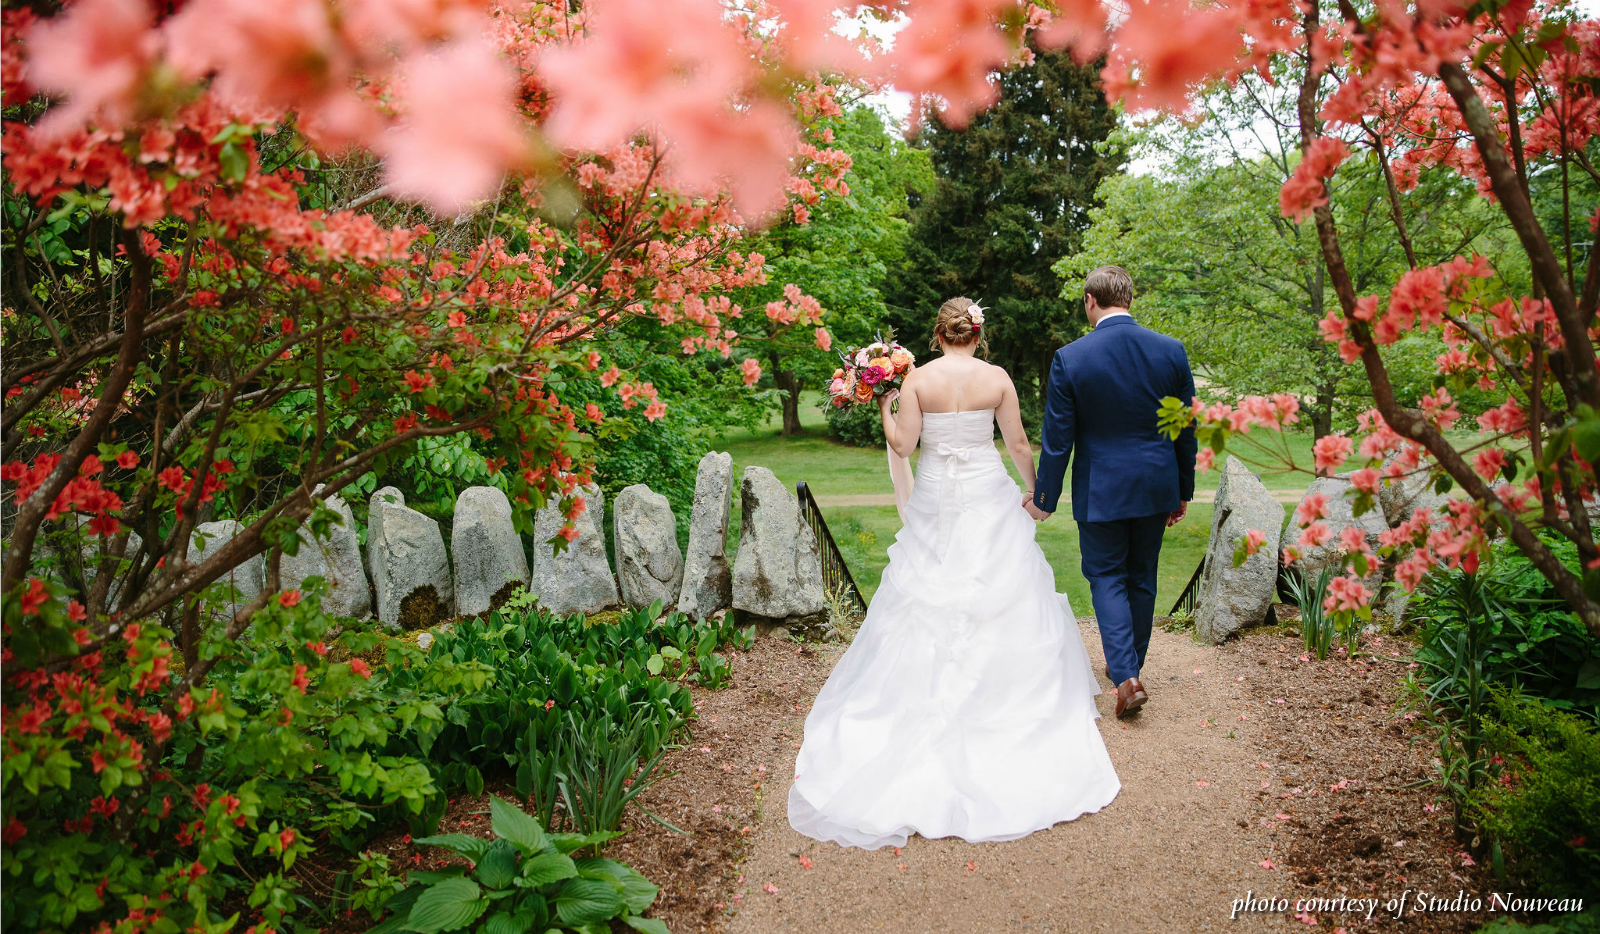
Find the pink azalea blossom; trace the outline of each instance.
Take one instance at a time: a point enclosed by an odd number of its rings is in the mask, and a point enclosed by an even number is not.
[[[1243,543],[1244,550],[1247,555],[1252,556],[1256,554],[1264,545],[1266,541],[1266,536],[1263,531],[1256,529],[1248,529],[1245,536]]]
[[[483,40],[459,40],[438,51],[416,57],[405,70],[405,122],[390,133],[385,143],[387,176],[398,191],[420,199],[441,214],[453,214],[468,202],[491,195],[504,173],[523,158],[526,144],[513,103],[514,79]]]
[[[1381,480],[1381,474],[1374,468],[1363,468],[1352,472],[1349,479],[1356,489],[1370,494],[1377,494]]]
[[[1214,468],[1215,451],[1208,447],[1202,449],[1197,453],[1195,466],[1198,471],[1205,472]]]
[[[747,386],[754,386],[759,380],[762,373],[762,369],[758,361],[752,358],[746,358],[741,365],[743,380]]]
[[[1312,493],[1307,496],[1296,509],[1297,524],[1303,528],[1309,525],[1316,520],[1326,518],[1328,514],[1328,495],[1323,493]]]
[[[46,133],[64,132],[81,126],[95,116],[109,125],[130,121],[139,87],[154,58],[158,39],[151,31],[151,7],[145,0],[80,0],[60,15],[39,23],[29,31],[28,79],[38,87],[65,93],[68,100],[50,111],[41,127]]]
[[[1320,471],[1332,471],[1338,468],[1353,452],[1353,443],[1350,438],[1342,435],[1325,435],[1314,443],[1313,450],[1315,467]]]
[[[1315,547],[1324,544],[1332,535],[1331,529],[1323,522],[1315,522],[1303,530],[1298,539],[1298,544],[1304,547]]]
[[[1330,612],[1351,611],[1359,609],[1367,605],[1371,596],[1359,578],[1350,573],[1333,579],[1329,582],[1328,595],[1324,601],[1324,608]]]

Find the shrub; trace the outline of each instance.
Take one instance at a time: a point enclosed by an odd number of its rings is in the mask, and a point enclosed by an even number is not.
[[[1431,574],[1415,604],[1421,632],[1416,656],[1435,698],[1463,711],[1467,705],[1464,673],[1476,665],[1481,682],[1512,685],[1552,706],[1582,714],[1592,720],[1600,719],[1600,639],[1588,631],[1540,571],[1508,542],[1496,545],[1493,562],[1472,576],[1459,569]],[[1546,543],[1569,565],[1578,566],[1576,546],[1552,537]],[[1461,596],[1470,577],[1481,599],[1482,612],[1473,611]]]
[[[1510,872],[1543,896],[1581,898],[1591,902],[1600,896],[1600,734],[1581,717],[1526,698],[1515,691],[1493,690],[1490,713],[1484,725],[1487,742],[1505,762],[1500,782],[1486,783],[1471,805],[1485,839],[1498,841],[1508,859]]]
[[[241,910],[267,927],[278,928],[302,904],[293,864],[314,846],[358,847],[397,814],[421,814],[443,800],[427,762],[404,749],[426,748],[443,724],[443,709],[486,686],[491,670],[470,659],[441,658],[423,666],[420,651],[399,640],[386,640],[389,665],[414,674],[403,690],[361,656],[386,641],[369,627],[342,620],[337,633],[315,592],[287,592],[253,615],[248,635],[232,640],[209,630],[197,653],[202,665],[177,673],[170,631],[152,621],[128,624],[103,641],[91,641],[67,664],[52,672],[17,667],[4,684],[5,722],[3,887],[0,904],[7,930],[88,930],[141,916],[152,930],[213,929]],[[64,623],[74,608],[42,584],[41,603],[5,609]]]
[[[830,404],[825,407],[826,419],[830,436],[847,445],[866,447],[883,447],[886,442],[879,412],[875,406],[852,406],[837,408]]]

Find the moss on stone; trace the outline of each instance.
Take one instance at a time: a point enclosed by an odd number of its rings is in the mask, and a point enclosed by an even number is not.
[[[436,590],[430,583],[417,588],[401,600],[399,616],[399,626],[403,631],[411,632],[428,628],[444,620],[442,603]]]

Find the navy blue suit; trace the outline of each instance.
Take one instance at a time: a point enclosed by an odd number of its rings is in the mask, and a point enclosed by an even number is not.
[[[1072,513],[1078,525],[1082,570],[1090,588],[1108,666],[1114,684],[1138,675],[1145,659],[1153,623],[1159,552],[1167,516],[1194,497],[1196,442],[1192,427],[1172,441],[1157,429],[1160,400],[1170,395],[1188,403],[1195,395],[1193,378],[1182,343],[1142,327],[1127,315],[1104,318],[1092,332],[1057,350],[1050,372],[1034,504],[1046,512],[1056,511],[1068,463],[1072,466]]]

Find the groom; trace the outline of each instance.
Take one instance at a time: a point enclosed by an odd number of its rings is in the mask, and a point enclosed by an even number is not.
[[[1145,660],[1153,624],[1159,555],[1164,529],[1181,520],[1194,493],[1197,444],[1192,426],[1172,442],[1157,429],[1157,414],[1163,396],[1192,401],[1196,390],[1182,343],[1139,326],[1129,313],[1134,290],[1130,275],[1119,266],[1103,266],[1091,271],[1085,282],[1085,308],[1093,331],[1056,351],[1050,372],[1036,490],[1023,504],[1035,519],[1044,520],[1056,509],[1066,468],[1076,445],[1071,494],[1073,518],[1078,523],[1082,571],[1089,583],[1110,681],[1117,686],[1116,717],[1136,712],[1148,699],[1139,675]]]

